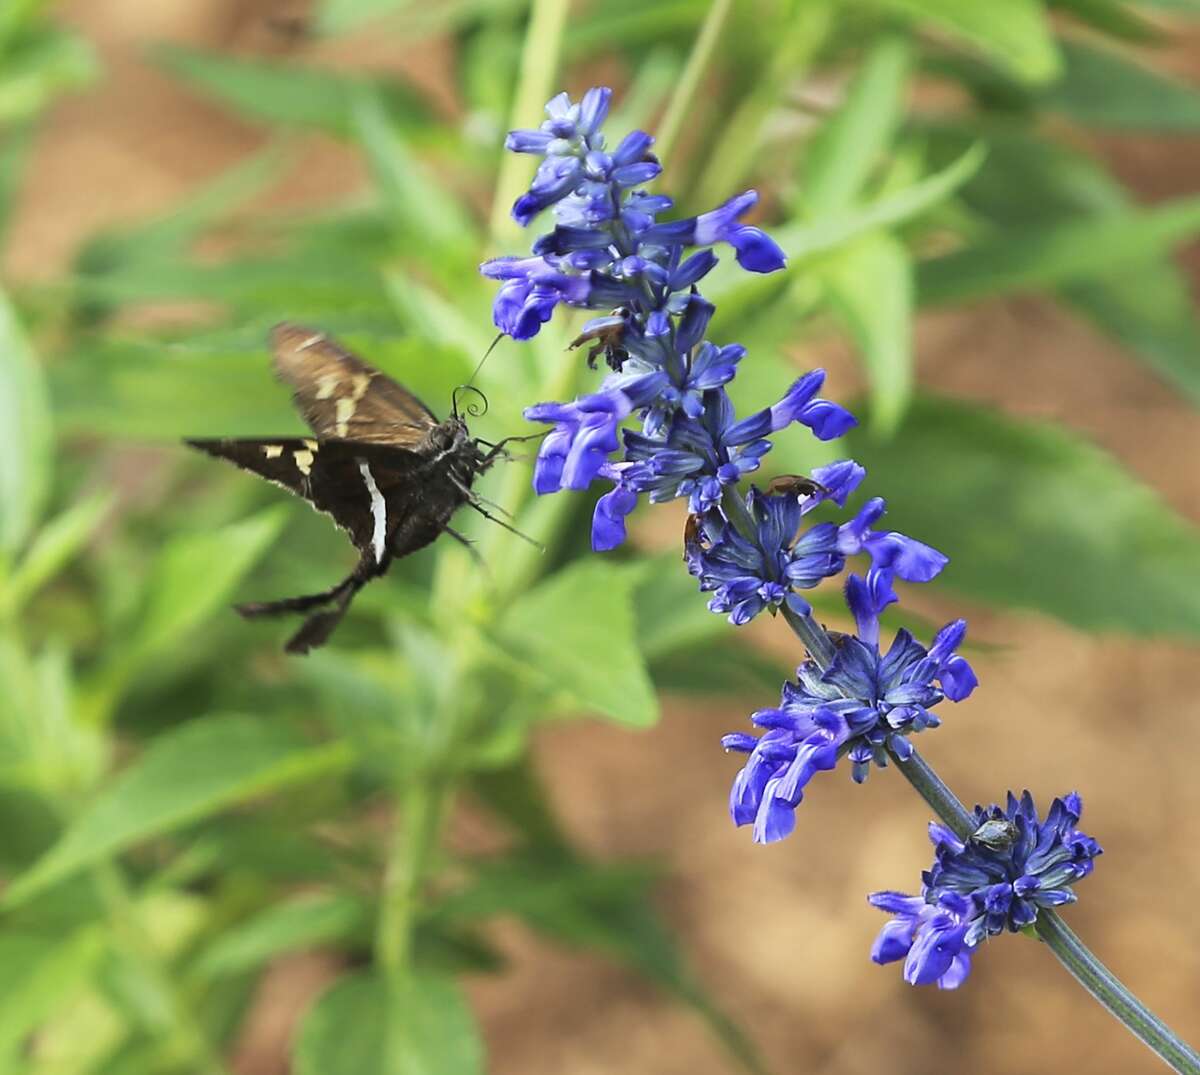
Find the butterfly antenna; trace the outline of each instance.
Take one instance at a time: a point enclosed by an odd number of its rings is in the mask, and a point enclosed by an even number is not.
[[[473,393],[481,402],[472,402],[465,407],[465,414],[471,417],[479,417],[487,413],[489,404],[486,395],[478,388],[470,384],[464,384],[457,387],[452,394],[452,413],[455,418],[460,418],[458,395],[462,392],[467,391]]]

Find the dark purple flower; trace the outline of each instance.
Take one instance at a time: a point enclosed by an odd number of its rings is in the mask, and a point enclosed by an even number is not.
[[[930,823],[929,834],[935,848],[935,863],[923,876],[922,895],[910,896],[894,892],[877,892],[868,897],[871,904],[896,916],[881,930],[871,954],[879,964],[905,958],[905,980],[914,985],[937,983],[944,988],[956,988],[968,975],[971,953],[987,936],[1019,931],[1036,922],[1039,909],[1076,901],[1072,885],[1092,872],[1095,857],[1103,852],[1098,842],[1076,829],[1083,805],[1075,792],[1054,800],[1044,822],[1040,820],[1032,797],[1027,790],[1019,800],[1010,792],[1005,806],[975,807],[973,833],[964,841],[940,823]]]
[[[871,557],[873,567],[888,571],[898,578],[913,582],[928,582],[938,575],[948,562],[948,558],[932,547],[914,539],[893,531],[886,532],[874,531],[869,527],[886,512],[886,502],[881,498],[873,498],[862,507],[853,520],[842,525],[839,532],[839,548],[847,556],[865,552]]]

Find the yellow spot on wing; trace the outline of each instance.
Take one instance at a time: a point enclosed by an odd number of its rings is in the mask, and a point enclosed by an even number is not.
[[[335,414],[337,436],[346,437],[348,430],[348,424],[357,407],[357,399],[342,397],[337,400]]]
[[[310,473],[314,457],[314,452],[306,450],[298,450],[293,453],[295,464],[300,471],[306,476]]]
[[[318,442],[311,439],[304,439],[302,442],[308,450],[314,453],[318,450]]]
[[[316,399],[323,400],[330,398],[334,393],[340,380],[339,375],[335,374],[326,374],[320,377],[317,382],[318,390],[316,394]]]
[[[282,455],[283,449],[281,445],[264,445],[262,450],[267,459],[272,459],[277,458]]]

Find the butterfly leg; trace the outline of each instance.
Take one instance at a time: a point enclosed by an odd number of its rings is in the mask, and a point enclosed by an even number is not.
[[[470,554],[477,564],[484,567],[484,561],[481,555],[476,548],[474,541],[449,526],[444,526],[443,531],[461,544]]]
[[[360,568],[356,568],[347,578],[326,590],[318,593],[266,602],[238,604],[233,607],[245,618],[276,615],[293,612],[304,612],[336,600],[346,591],[358,574]]]
[[[545,546],[541,543],[525,534],[498,516],[492,514],[485,509],[477,499],[473,498],[467,503],[481,515],[499,525],[541,551],[545,553]]]

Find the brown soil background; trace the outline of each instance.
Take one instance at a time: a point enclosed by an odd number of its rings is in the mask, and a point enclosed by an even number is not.
[[[662,725],[642,735],[581,722],[545,731],[536,749],[562,813],[579,842],[599,856],[644,856],[672,864],[660,901],[711,993],[749,1029],[775,1072],[1013,1075],[1033,1071],[1155,1072],[1160,1064],[1074,985],[1050,954],[1023,938],[988,943],[965,989],[951,994],[905,987],[896,968],[875,968],[865,954],[883,918],[865,904],[866,891],[912,887],[928,856],[926,807],[885,772],[855,790],[842,772],[824,779],[799,813],[797,833],[783,844],[761,849],[727,822],[726,792],[735,764],[715,744],[765,698],[702,706],[669,705]],[[920,745],[931,761],[967,801],[990,800],[1008,787],[1030,787],[1043,800],[1077,785],[1086,802],[1085,824],[1107,850],[1066,919],[1146,1002],[1185,1036],[1200,1041],[1200,941],[1195,912],[1200,886],[1200,790],[1192,773],[1200,675],[1194,646],[1083,636],[1041,617],[975,613],[975,636],[1005,645],[976,662],[985,689],[949,715],[945,729]],[[91,90],[60,103],[42,129],[4,268],[15,279],[52,276],[94,229],[158,212],[262,143],[262,132],[173,84],[144,63],[140,50],[151,41],[174,40],[245,53],[302,52],[308,59],[404,69],[439,91],[437,49],[397,58],[396,42],[367,37],[334,46],[283,43],[263,19],[285,5],[218,0],[71,0],[58,10],[98,48],[107,73]],[[1020,300],[920,319],[920,379],[940,390],[995,402],[1014,413],[1056,418],[1107,447],[1186,516],[1200,523],[1200,424],[1191,410],[1106,340],[1045,302]],[[496,1073],[555,1075],[625,1072],[700,1075],[734,1070],[697,1018],[598,958],[550,947],[514,924],[501,924],[495,936],[512,961],[507,975],[468,983]],[[315,955],[289,961],[268,975],[234,1053],[239,1071],[252,1075],[286,1072],[286,1043],[299,1010],[330,969]],[[1200,190],[1200,144],[1194,139],[1111,138],[1101,144],[1119,173],[1149,200]],[[358,186],[361,173],[344,152],[314,139],[313,150],[275,199],[298,204]],[[833,350],[833,395],[845,394],[855,375],[845,356]],[[1200,73],[1200,53],[1181,44],[1168,59],[1176,71]],[[763,644],[788,645],[766,629]]]

